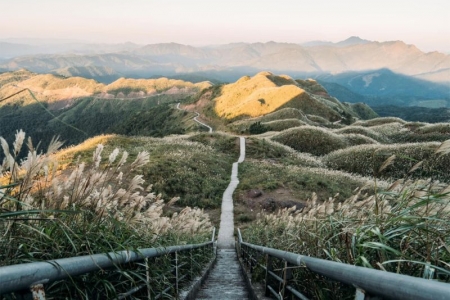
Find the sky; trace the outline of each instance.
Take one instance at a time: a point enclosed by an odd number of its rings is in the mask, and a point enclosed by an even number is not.
[[[220,44],[235,42],[265,42],[269,41],[299,43],[315,40],[338,42],[352,36],[375,41],[384,41],[401,40],[408,44],[413,44],[423,51],[437,51],[450,53],[450,0],[378,0],[374,1],[354,0],[226,0],[75,0],[0,0],[5,2],[1,9],[0,26],[0,39],[17,38],[52,39],[62,39],[101,43],[114,43],[131,42],[142,44],[173,42],[198,46]]]

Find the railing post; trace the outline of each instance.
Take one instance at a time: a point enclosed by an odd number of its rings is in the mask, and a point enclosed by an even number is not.
[[[250,270],[250,273],[253,273],[253,269],[254,270],[256,266],[254,262],[254,259],[255,251],[248,249],[248,253],[247,257]]]
[[[292,269],[293,265],[289,264],[286,260],[284,263],[283,278],[283,284],[282,291],[283,299],[294,299],[294,298],[291,292],[286,288],[289,284],[292,279]]]
[[[172,252],[173,269],[173,273],[174,279],[172,284],[173,284],[174,291],[175,293],[175,297],[178,297],[178,278],[179,280],[178,271],[178,254],[176,250],[173,254]]]
[[[151,279],[150,274],[149,259],[147,258],[145,258],[146,277],[146,279],[147,295],[148,299],[151,299],[151,295],[150,282]]]
[[[193,269],[193,263],[194,265],[193,261],[194,261],[193,249],[192,249],[190,250],[189,251],[189,256],[190,260],[189,265],[189,279],[192,280],[193,280],[194,275],[192,274],[194,274]]]
[[[214,226],[212,236],[212,242],[211,247],[212,251],[212,255],[211,259],[215,257],[216,253],[216,246],[215,239],[216,241],[215,235],[216,229]]]
[[[242,260],[244,265],[245,266],[247,267],[246,250],[245,246],[244,245],[240,245],[240,250],[238,254]]]
[[[381,300],[381,298],[379,297],[373,296],[375,297],[370,296],[367,292],[360,288],[356,288],[355,295],[355,300]]]
[[[266,254],[266,266],[265,285],[265,295],[266,297],[270,297],[271,295],[271,290],[270,292],[269,285],[270,287],[273,280],[271,280],[271,276],[270,272],[273,272],[274,268],[273,263],[273,258],[268,254]]]
[[[242,257],[242,246],[241,241],[242,243],[242,238],[241,233],[239,228],[237,229],[238,233],[236,247],[237,254]]]

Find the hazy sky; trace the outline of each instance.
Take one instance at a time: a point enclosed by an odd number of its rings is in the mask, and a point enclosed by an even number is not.
[[[367,39],[379,41],[398,40],[418,46],[421,50],[450,52],[450,0],[317,0],[230,0],[226,1],[212,0],[62,0],[1,0],[4,4],[1,9],[0,26],[0,39],[13,38],[54,38],[74,39],[92,42],[124,42],[129,41],[141,44],[171,42],[196,45],[223,44],[233,42],[265,42],[270,41],[299,43],[312,40],[340,41],[354,35]]]

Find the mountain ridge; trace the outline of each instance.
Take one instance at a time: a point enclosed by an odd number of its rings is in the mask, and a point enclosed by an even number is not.
[[[205,47],[197,47],[175,43],[152,44],[143,46],[133,45],[122,45],[128,49],[108,53],[86,54],[50,54],[50,56],[35,55],[12,58],[1,64],[0,68],[11,70],[27,68],[34,72],[53,73],[57,70],[68,67],[110,67],[116,72],[128,77],[147,77],[159,74],[168,75],[213,70],[221,71],[236,68],[246,68],[253,69],[257,72],[267,70],[278,73],[297,72],[322,74],[327,73],[337,73],[388,68],[397,73],[435,81],[450,82],[448,71],[450,67],[450,55],[438,52],[423,52],[413,45],[409,45],[401,41],[378,42],[365,40],[358,37],[350,37],[349,39],[336,43],[329,44],[325,43],[309,46],[299,44],[270,42],[264,43],[238,43]]]

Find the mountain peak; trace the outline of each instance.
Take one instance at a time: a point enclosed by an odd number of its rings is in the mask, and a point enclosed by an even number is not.
[[[371,42],[371,41],[363,39],[357,36],[352,36],[347,39],[343,41],[336,43],[337,46],[344,46],[342,47],[349,46],[362,44],[366,44]]]

